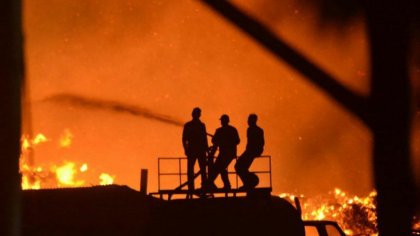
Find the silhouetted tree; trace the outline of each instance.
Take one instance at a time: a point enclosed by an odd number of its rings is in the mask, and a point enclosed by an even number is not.
[[[232,4],[224,0],[202,0],[254,39],[280,59],[305,76],[310,81],[315,84],[361,120],[369,127],[374,137],[373,152],[374,180],[378,195],[377,203],[379,235],[409,235],[413,210],[415,205],[414,201],[415,197],[414,184],[410,160],[410,146],[412,113],[411,109],[412,105],[411,87],[408,72],[408,58],[411,24],[414,18],[413,10],[417,7],[414,0],[395,1],[387,0],[377,1],[373,0],[361,2],[351,10],[360,7],[365,16],[368,28],[367,35],[370,42],[370,56],[372,76],[371,81],[371,93],[369,97],[363,97],[354,93],[342,85],[338,81],[305,58],[298,52],[289,46],[280,38],[263,25],[240,10]],[[333,4],[340,8],[339,3],[350,2],[346,1],[318,0],[327,8]],[[341,16],[345,13],[353,14],[343,6],[342,12],[335,16]]]
[[[21,81],[23,77],[23,62],[22,43],[21,20],[21,2],[17,0],[5,0],[0,2],[0,106],[0,179],[1,183],[0,188],[1,199],[0,206],[0,235],[19,235],[20,211],[20,191],[19,160],[20,151],[21,99]]]

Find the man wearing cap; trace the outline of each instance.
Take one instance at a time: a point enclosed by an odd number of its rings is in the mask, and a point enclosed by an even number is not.
[[[237,146],[240,141],[239,136],[237,130],[233,126],[229,125],[229,116],[225,114],[220,117],[222,127],[218,128],[215,133],[212,139],[212,143],[219,149],[219,154],[214,164],[212,169],[209,174],[209,183],[208,187],[212,189],[216,187],[214,184],[214,180],[217,178],[218,174],[221,174],[222,182],[223,180],[225,190],[229,190],[231,187],[228,176],[228,173],[227,169],[232,160],[237,157]]]
[[[257,126],[257,114],[250,114],[248,118],[248,124],[249,126],[247,130],[247,143],[246,148],[243,154],[239,157],[237,162],[235,165],[235,169],[244,185],[238,189],[243,190],[250,190],[254,188],[258,184],[259,180],[257,176],[253,173],[249,172],[249,169],[254,159],[262,154],[264,145],[264,134],[263,129]]]
[[[197,158],[200,168],[202,185],[207,182],[206,165],[206,153],[208,148],[208,144],[205,124],[200,121],[201,112],[201,108],[195,107],[192,112],[192,120],[186,123],[183,130],[182,139],[185,154],[187,157],[187,166],[188,188],[189,192],[194,190],[194,168]]]

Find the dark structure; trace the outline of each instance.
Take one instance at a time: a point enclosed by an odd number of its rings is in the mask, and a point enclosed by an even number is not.
[[[20,147],[21,125],[21,85],[23,81],[23,58],[21,6],[21,1],[9,0],[5,0],[0,2],[0,191],[1,195],[0,208],[0,236],[19,235],[20,211],[20,186],[19,165]]]
[[[182,236],[197,235],[203,236],[212,235],[273,235],[304,236],[304,226],[296,209],[287,201],[277,197],[264,197],[196,199],[164,201],[140,193],[125,186],[110,185],[85,188],[68,189],[35,190],[23,191],[23,234],[32,236],[41,235],[168,235],[178,235]]]

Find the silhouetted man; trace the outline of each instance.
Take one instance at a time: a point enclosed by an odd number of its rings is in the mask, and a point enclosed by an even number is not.
[[[187,166],[188,188],[189,192],[194,190],[194,168],[197,158],[200,168],[202,185],[207,182],[206,167],[206,154],[208,147],[205,124],[200,121],[201,112],[200,108],[197,107],[193,109],[192,114],[193,119],[185,124],[183,131],[182,140],[185,154],[187,157]]]
[[[237,157],[237,146],[240,141],[239,136],[237,131],[234,127],[229,125],[229,117],[225,114],[220,117],[222,127],[218,128],[213,136],[212,141],[215,147],[219,148],[219,154],[209,174],[209,183],[208,187],[211,189],[217,188],[215,187],[214,182],[220,172],[222,180],[223,181],[225,190],[229,190],[231,187],[228,176],[228,172],[227,169],[232,160]]]
[[[253,173],[249,172],[249,169],[254,159],[262,154],[264,145],[264,136],[263,129],[257,126],[257,115],[251,113],[248,118],[248,124],[249,126],[247,130],[247,143],[246,148],[243,154],[239,158],[235,165],[235,169],[237,173],[243,182],[243,186],[238,189],[245,190],[249,190],[253,188],[257,185],[259,181],[257,176]]]

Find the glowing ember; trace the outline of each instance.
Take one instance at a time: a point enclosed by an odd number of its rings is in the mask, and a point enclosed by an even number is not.
[[[67,162],[69,163],[66,163],[62,166],[56,168],[55,173],[60,186],[67,186],[76,187],[85,185],[83,180],[76,181],[75,178],[76,173],[77,175],[77,170],[75,166],[75,163]]]
[[[21,139],[21,146],[22,152],[29,150],[29,149],[34,147],[42,143],[49,141],[43,134],[38,134],[31,140],[27,135],[23,135]]]
[[[420,224],[420,218],[414,217],[413,222],[413,230],[418,231],[420,231]],[[418,233],[416,234],[419,235],[420,235],[420,232]]]
[[[106,173],[102,173],[99,177],[100,181],[100,185],[109,185],[113,184],[114,181],[114,177]]]
[[[22,181],[21,185],[22,189],[40,189],[41,187],[41,181],[42,180],[35,178],[36,174],[40,171],[36,170],[31,174],[31,172],[28,166],[24,166],[23,169],[21,168],[22,177]],[[22,173],[27,173],[25,174]]]
[[[82,172],[86,172],[88,170],[88,166],[85,162],[80,168],[81,173]]]
[[[33,139],[32,143],[35,145],[39,145],[38,144],[47,142],[48,140],[43,134],[39,134]]]
[[[69,187],[78,187],[85,186],[86,181],[79,175],[88,171],[88,164],[84,163],[80,165],[74,162],[68,161],[60,165],[40,166],[35,166],[28,163],[29,156],[36,146],[46,142],[51,141],[42,134],[38,134],[32,139],[27,135],[23,135],[21,141],[21,147],[22,147],[20,159],[20,171],[22,178],[21,189],[41,189],[46,188]],[[73,135],[67,128],[59,140],[60,148],[69,148],[72,142]],[[115,176],[103,173],[100,176],[100,185],[106,185],[113,184]]]
[[[73,135],[70,131],[69,129],[65,129],[64,133],[60,138],[59,144],[60,142],[60,147],[65,148],[66,148],[70,147],[72,143]]]

